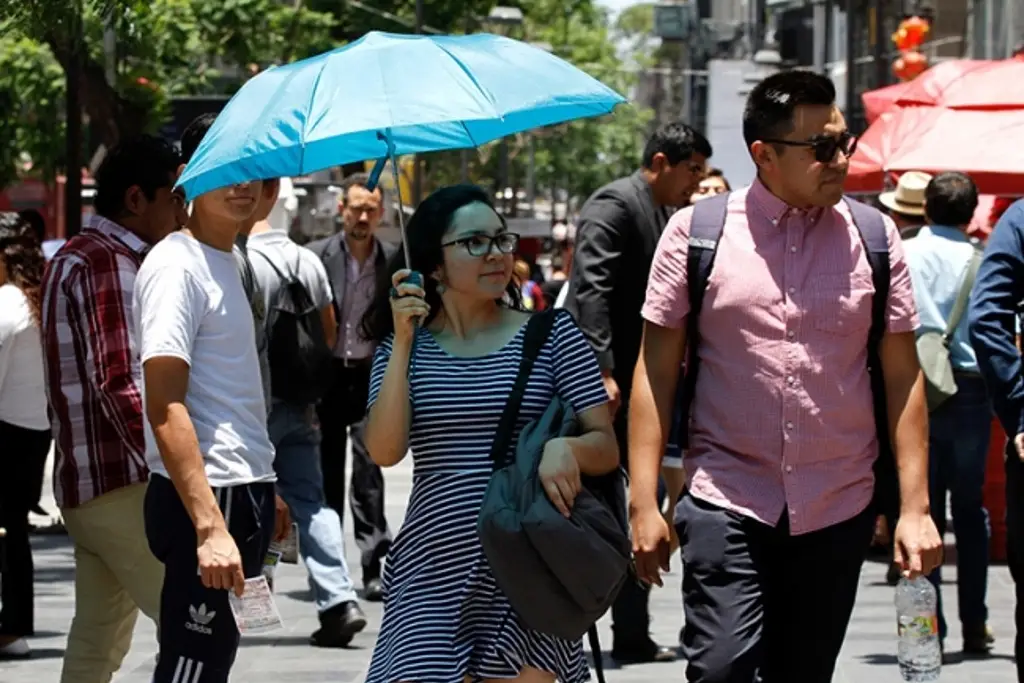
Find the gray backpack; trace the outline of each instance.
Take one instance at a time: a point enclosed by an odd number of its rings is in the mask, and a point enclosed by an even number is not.
[[[621,470],[599,477],[583,477],[584,487],[576,498],[569,520],[557,511],[544,492],[536,472],[546,443],[554,437],[578,435],[580,430],[576,415],[568,404],[556,395],[542,416],[528,423],[520,434],[511,460],[508,450],[532,367],[552,328],[555,316],[568,314],[554,309],[534,315],[527,325],[521,363],[514,387],[502,415],[491,452],[495,469],[484,497],[478,522],[479,536],[495,581],[523,623],[532,630],[573,641],[589,632],[596,667],[600,650],[594,625],[614,601],[629,574],[632,560],[625,497],[626,474]],[[599,680],[604,673],[598,668]]]
[[[919,335],[916,342],[919,361],[925,380],[926,398],[929,412],[933,411],[958,392],[951,363],[949,347],[953,336],[967,309],[968,302],[982,258],[981,252],[975,248],[945,329],[942,333],[932,330]]]

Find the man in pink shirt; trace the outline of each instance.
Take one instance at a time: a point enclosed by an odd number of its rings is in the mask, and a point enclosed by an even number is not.
[[[700,316],[699,366],[685,466],[689,489],[677,507],[676,520],[684,567],[684,656],[688,660],[687,679],[700,682],[829,683],[856,597],[860,569],[872,534],[873,465],[879,449],[867,361],[874,291],[871,267],[848,205],[840,200],[854,141],[835,102],[835,90],[829,79],[810,72],[789,71],[766,78],[751,91],[744,115],[744,137],[759,174],[752,186],[732,194]],[[667,568],[669,531],[656,502],[658,474],[684,352],[689,301],[687,261],[691,208],[677,213],[666,228],[656,252],[644,308],[644,340],[635,375],[630,416],[631,511],[638,571],[643,579],[660,584],[659,567]],[[901,515],[896,531],[896,556],[906,574],[928,573],[941,559],[941,542],[929,514],[927,475],[927,413],[915,346],[916,315],[909,276],[896,227],[886,218],[891,276],[884,334],[879,351],[900,485]]]

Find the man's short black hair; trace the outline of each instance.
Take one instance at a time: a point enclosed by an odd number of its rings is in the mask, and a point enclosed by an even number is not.
[[[694,153],[700,154],[706,157],[712,157],[712,146],[705,136],[687,124],[680,122],[672,122],[659,127],[646,143],[642,158],[642,166],[647,169],[652,168],[654,156],[659,153],[664,155],[670,165],[675,165],[681,162],[691,159]]]
[[[944,172],[932,178],[925,190],[925,213],[930,224],[960,227],[970,225],[978,204],[978,193],[976,185],[968,175],[958,172]]]
[[[180,144],[182,163],[188,164],[203,138],[218,116],[214,113],[206,113],[199,116],[190,123],[185,129],[182,134]]]
[[[793,117],[795,109],[800,105],[829,106],[835,104],[836,94],[835,86],[828,77],[806,70],[788,70],[771,75],[759,82],[748,95],[743,116],[743,136],[748,149],[755,141],[782,138],[794,129]]]
[[[118,144],[106,155],[95,176],[96,193],[94,203],[96,213],[111,220],[119,218],[124,210],[124,197],[129,187],[138,186],[148,200],[154,200],[157,189],[173,187],[180,161],[179,155],[172,144],[164,139],[148,135],[143,135]]]
[[[349,190],[353,187],[368,187],[370,179],[370,174],[363,172],[358,172],[347,175],[342,181],[341,186],[341,203],[347,203]],[[383,192],[379,186],[375,190]]]

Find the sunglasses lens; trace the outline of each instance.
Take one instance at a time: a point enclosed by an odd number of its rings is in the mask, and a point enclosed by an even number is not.
[[[829,163],[833,161],[840,146],[840,140],[830,137],[816,142],[814,148],[816,161],[823,163]]]
[[[844,148],[845,146],[844,153],[847,157],[851,157],[855,153],[859,139],[858,137],[847,133]]]

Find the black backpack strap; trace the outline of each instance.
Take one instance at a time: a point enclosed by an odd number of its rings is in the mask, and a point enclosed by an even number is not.
[[[293,279],[297,279],[289,275],[282,272],[273,261],[270,257],[257,249],[250,250],[262,257],[271,267],[284,284],[290,283]]]
[[[695,203],[691,217],[687,262],[687,283],[690,307],[686,322],[686,363],[681,390],[677,392],[677,404],[674,408],[681,416],[676,425],[678,432],[669,438],[682,449],[688,448],[690,410],[694,397],[699,366],[699,320],[718,245],[726,220],[730,193],[723,193]]]
[[[527,323],[523,343],[523,352],[517,376],[503,411],[491,450],[491,459],[496,469],[504,465],[509,446],[515,427],[519,411],[533,367],[541,349],[549,337],[557,314],[554,308],[533,315]]]
[[[880,358],[880,345],[887,329],[887,315],[891,276],[889,246],[884,216],[880,211],[846,196],[845,201],[860,235],[872,272],[872,282],[875,291],[872,300],[872,315],[868,341],[868,368],[872,392],[879,451],[879,456],[875,463],[876,485],[876,503],[885,503],[889,506],[893,506],[892,495],[898,496],[894,457],[889,431],[886,389]]]

